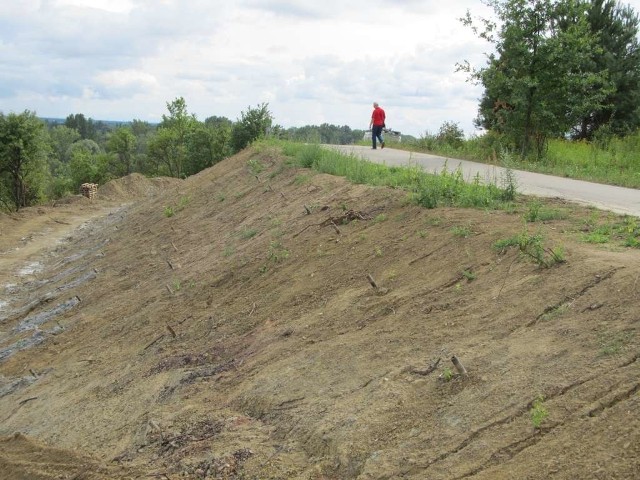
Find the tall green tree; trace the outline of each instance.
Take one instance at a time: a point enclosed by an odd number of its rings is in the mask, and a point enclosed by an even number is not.
[[[187,175],[192,175],[219,162],[231,154],[230,144],[231,132],[231,122],[208,122],[196,124],[190,134],[188,144],[188,149],[189,161],[187,167]]]
[[[166,105],[170,115],[163,115],[156,136],[149,142],[149,154],[158,166],[162,165],[162,174],[183,178],[187,175],[188,145],[189,138],[197,123],[195,115],[188,113],[185,98],[179,97]]]
[[[87,119],[83,114],[80,113],[76,114],[71,114],[66,117],[65,122],[65,126],[69,128],[74,129],[79,133],[82,139],[87,139],[96,140],[97,135],[96,126],[91,118]]]
[[[481,19],[480,27],[475,25],[469,12],[462,22],[494,45],[495,52],[489,55],[487,67],[470,71],[472,79],[480,82],[485,89],[481,100],[477,125],[503,133],[524,158],[534,152],[538,159],[544,154],[547,138],[565,136],[589,111],[602,109],[612,88],[607,71],[594,64],[591,59],[601,51],[597,36],[592,32],[587,19],[586,2],[579,0],[484,0],[483,2],[494,10],[496,19]]]
[[[47,168],[46,162],[49,151],[49,140],[45,124],[36,117],[35,113],[26,110],[20,114],[10,113],[6,116],[0,112],[0,199],[6,208],[12,208],[19,209],[36,203],[44,197]]]
[[[622,4],[614,0],[593,0],[588,3],[587,20],[592,33],[597,36],[598,51],[594,51],[589,59],[597,70],[604,70],[608,72],[612,88],[610,93],[603,102],[601,109],[589,109],[574,127],[572,137],[580,139],[591,139],[596,132],[603,127],[612,134],[625,135],[635,132],[640,126],[640,46],[638,41],[639,17],[630,6]]]
[[[77,130],[68,127],[64,125],[57,125],[49,130],[49,134],[51,141],[52,151],[59,162],[63,163],[67,163],[69,159],[67,153],[71,145],[75,142],[81,139],[81,137]]]
[[[136,143],[136,139],[130,127],[119,127],[109,135],[107,142],[107,151],[116,155],[117,160],[114,164],[114,174],[119,177],[131,174],[133,171],[133,158],[135,153]]]
[[[273,118],[267,103],[263,103],[254,108],[248,107],[246,111],[241,111],[241,116],[233,126],[231,142],[235,152],[242,150],[254,141],[267,135],[269,130],[272,125]]]

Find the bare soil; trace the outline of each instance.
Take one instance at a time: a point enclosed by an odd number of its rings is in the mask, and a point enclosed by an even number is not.
[[[403,191],[350,184],[343,179],[288,166],[275,152],[246,151],[186,180],[150,179],[135,175],[104,185],[93,202],[78,196],[63,204],[44,206],[0,217],[0,473],[2,479],[220,478],[225,479],[628,479],[640,478],[640,251],[610,242],[599,245],[582,242],[582,235],[612,215],[550,199],[549,206],[565,213],[561,219],[523,226],[526,198],[511,212],[442,208],[427,210],[408,203]],[[545,248],[563,247],[566,261],[546,268],[513,248],[498,252],[493,244],[523,232],[543,235]],[[455,355],[468,372],[461,376],[450,360]]]

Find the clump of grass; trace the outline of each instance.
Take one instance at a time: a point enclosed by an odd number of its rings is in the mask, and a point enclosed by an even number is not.
[[[547,268],[557,264],[565,262],[565,256],[563,247],[548,248],[543,245],[543,238],[541,234],[531,235],[524,229],[520,234],[513,237],[497,241],[493,244],[494,249],[503,252],[508,248],[515,247],[524,255],[534,260],[539,266]]]
[[[550,308],[543,313],[540,317],[540,321],[548,321],[558,317],[562,315],[568,311],[570,307],[570,305],[566,303],[561,305]]]
[[[265,166],[256,158],[252,158],[247,163],[252,174],[255,175],[259,175],[265,168]]]
[[[239,234],[241,239],[250,239],[254,237],[258,232],[257,230],[252,228],[244,227],[240,232]]]
[[[270,244],[267,257],[270,260],[275,263],[279,263],[289,257],[290,252],[278,241],[272,241]]]
[[[540,202],[540,201],[536,200],[529,203],[527,212],[525,216],[526,221],[531,222],[543,222],[565,218],[566,218],[566,213],[556,209],[551,209],[545,206]]]
[[[470,227],[471,226],[455,226],[451,228],[451,232],[455,237],[466,238],[470,237],[472,235],[472,231]]]
[[[531,408],[529,412],[530,418],[534,428],[539,429],[542,424],[549,414],[546,408],[543,404],[545,398],[540,394],[533,402]]]
[[[381,213],[374,218],[373,221],[374,224],[379,223],[381,223],[387,220],[387,215],[383,213]]]
[[[295,185],[302,185],[306,184],[310,182],[310,176],[308,175],[299,175],[295,177],[294,182]]]
[[[604,332],[599,335],[600,353],[605,356],[616,355],[622,353],[624,349],[631,339],[631,333],[627,332]]]
[[[452,369],[448,367],[445,367],[442,374],[441,373],[441,377],[444,381],[448,382],[452,380],[454,376],[454,373]]]
[[[164,215],[167,217],[171,217],[185,208],[190,202],[190,198],[187,196],[182,196],[175,207],[171,206],[164,206]]]
[[[468,281],[472,281],[476,279],[477,277],[477,275],[470,270],[464,270],[461,272],[463,277],[467,279]]]
[[[621,220],[608,222],[600,225],[596,225],[592,222],[585,224],[585,228],[591,230],[581,236],[583,242],[596,244],[605,244],[613,241],[618,242],[627,247],[640,248],[640,226],[636,217],[626,216]]]

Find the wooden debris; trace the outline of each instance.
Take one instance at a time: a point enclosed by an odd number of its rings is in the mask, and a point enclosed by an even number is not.
[[[30,397],[28,398],[23,400],[19,402],[19,405],[23,405],[27,403],[28,402],[38,399],[40,397]]]
[[[175,331],[170,325],[166,325],[167,328],[173,337],[174,338],[178,337]]]
[[[374,289],[378,289],[378,286],[373,278],[370,274],[367,274],[367,278],[369,282]]]
[[[92,183],[83,183],[80,188],[80,190],[81,194],[87,198],[92,199],[97,195],[98,184]]]
[[[409,369],[410,373],[411,373],[423,376],[429,375],[431,373],[436,370],[441,360],[440,356],[439,358],[428,367],[424,370],[420,370],[413,368]]]
[[[458,372],[461,376],[466,376],[467,372],[465,368],[461,363],[457,357],[457,356],[453,355],[451,358],[451,361]]]
[[[371,218],[362,213],[352,210],[347,210],[343,215],[336,217],[331,217],[322,222],[315,224],[308,225],[303,229],[297,233],[293,235],[294,239],[296,237],[312,226],[317,226],[321,227],[332,226],[337,230],[337,224],[345,224],[357,219],[364,220],[368,220]]]
[[[157,337],[142,350],[145,351],[152,346],[165,337],[165,334],[162,334]]]

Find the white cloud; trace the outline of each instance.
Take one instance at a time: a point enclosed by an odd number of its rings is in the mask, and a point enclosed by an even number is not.
[[[440,1],[434,0],[327,0],[318,3],[307,0],[240,0],[233,2],[218,0],[27,0],[0,3],[0,98],[5,111],[35,110],[42,116],[65,117],[71,113],[82,113],[94,119],[130,120],[136,118],[157,122],[166,111],[166,103],[182,95],[190,111],[202,119],[214,114],[236,119],[245,108],[267,102],[277,122],[285,127],[325,123],[367,128],[372,101],[378,101],[387,111],[390,127],[414,135],[436,131],[444,121],[454,121],[471,134],[481,89],[465,81],[465,74],[455,73],[455,63],[467,60],[481,66],[485,60],[482,53],[491,49],[458,21],[468,8],[475,14],[487,14],[487,9],[477,0]],[[635,0],[631,6],[640,7],[640,0]]]

